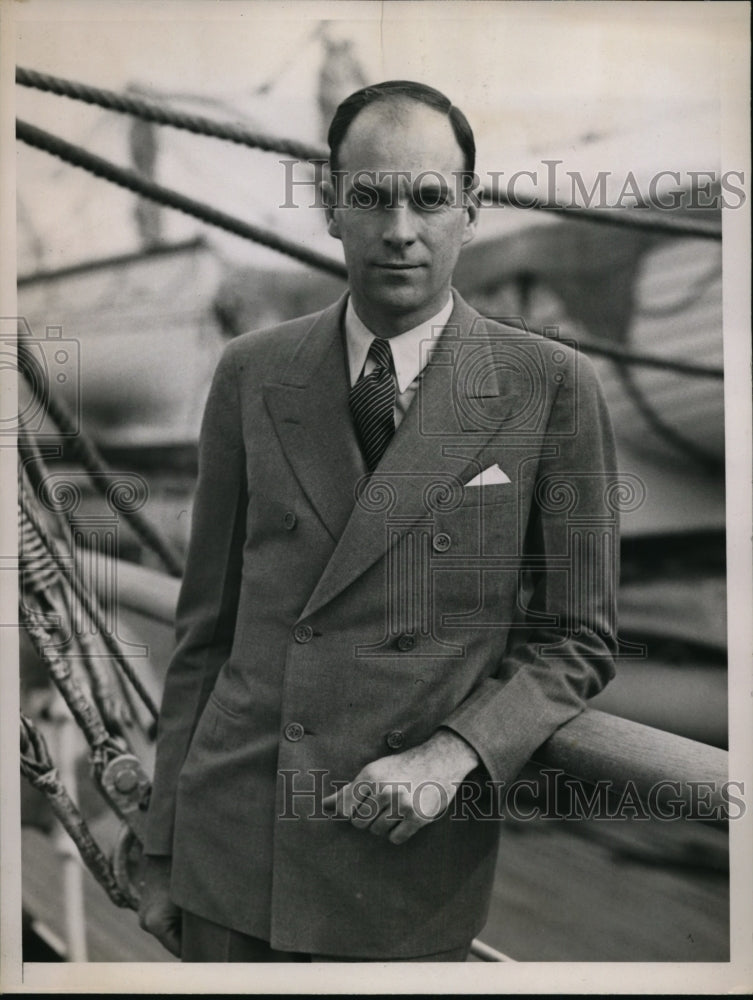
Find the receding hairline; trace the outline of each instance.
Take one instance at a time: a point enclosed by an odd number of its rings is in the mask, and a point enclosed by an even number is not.
[[[328,131],[327,139],[330,149],[330,167],[336,170],[340,151],[354,121],[372,105],[381,105],[396,117],[415,104],[424,105],[433,109],[448,120],[464,159],[464,170],[472,174],[475,168],[476,147],[472,128],[462,110],[449,99],[446,94],[429,85],[407,80],[391,80],[361,88],[345,98],[336,109]]]
[[[404,124],[412,114],[424,111],[432,113],[436,118],[445,122],[455,146],[464,162],[466,155],[452,126],[449,114],[408,94],[396,93],[386,93],[360,110],[349,123],[348,127],[331,159],[336,161],[340,167],[342,152],[351,136],[354,128],[371,113],[373,117],[380,117],[389,122]]]

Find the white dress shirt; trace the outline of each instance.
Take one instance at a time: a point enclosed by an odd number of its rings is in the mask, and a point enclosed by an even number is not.
[[[397,385],[395,412],[395,427],[398,427],[415,395],[420,374],[436,346],[441,332],[448,322],[454,305],[451,292],[447,303],[437,314],[412,329],[388,339],[392,351]],[[375,367],[373,360],[367,357],[370,346],[375,337],[356,313],[351,297],[348,298],[344,322],[351,388],[362,374],[368,375]]]

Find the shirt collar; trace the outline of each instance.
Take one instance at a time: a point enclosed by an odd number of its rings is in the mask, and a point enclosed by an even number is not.
[[[451,292],[446,304],[437,314],[415,327],[389,339],[394,361],[398,393],[402,394],[421,372],[437,342],[436,328],[444,329],[449,319],[455,303]],[[376,337],[365,325],[355,311],[351,296],[349,296],[344,320],[350,378],[350,383],[352,387],[362,373],[370,345]],[[426,346],[422,356],[422,346],[425,342]]]

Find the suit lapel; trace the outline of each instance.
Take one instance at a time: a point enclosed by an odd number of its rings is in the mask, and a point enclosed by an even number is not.
[[[348,378],[342,328],[342,317],[346,301],[344,295],[336,304],[321,313],[302,341],[280,383],[264,385],[265,400],[283,449],[305,494],[335,541],[340,538],[353,508],[355,485],[366,470],[355,436],[348,404]]]
[[[453,497],[462,496],[462,483],[480,470],[474,458],[498,430],[512,408],[520,408],[520,395],[529,387],[508,375],[500,361],[498,336],[489,336],[482,318],[455,293],[455,308],[423,373],[415,398],[376,470],[369,479],[351,480],[350,515],[333,553],[301,616],[306,617],[327,603],[378,560],[402,533]],[[353,505],[353,486],[361,486],[360,497]]]

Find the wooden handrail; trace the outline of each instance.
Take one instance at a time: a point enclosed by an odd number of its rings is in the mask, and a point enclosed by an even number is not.
[[[650,801],[659,783],[673,782],[662,792],[689,816],[697,814],[700,798],[703,814],[724,807],[723,791],[728,780],[728,755],[726,751],[661,730],[593,709],[587,709],[556,731],[533,756],[537,763],[591,783],[608,782],[612,795],[621,795],[626,789],[635,790],[643,802]],[[125,607],[168,625],[173,624],[180,582],[160,571],[120,561],[117,566],[118,601]],[[100,579],[107,579],[109,574],[100,574]]]
[[[724,796],[728,779],[728,753],[716,747],[593,709],[587,709],[555,732],[534,755],[534,760],[545,767],[559,769],[591,784],[606,782],[612,796],[634,790],[641,801],[655,808],[657,795],[661,814],[685,815],[689,818],[719,818],[726,806]]]
[[[629,792],[652,809],[668,808],[688,818],[709,818],[708,814],[725,808],[724,792],[728,778],[728,754],[723,750],[594,709],[585,709],[581,714],[558,729],[535,753],[533,759],[537,764],[596,786],[602,782],[612,800]],[[120,561],[117,565],[118,602],[125,607],[166,625],[173,625],[180,582],[160,571]],[[476,938],[471,945],[471,954],[481,961],[510,962],[516,961]],[[652,800],[663,782],[664,798]],[[99,579],[108,579],[108,574],[100,574]]]

